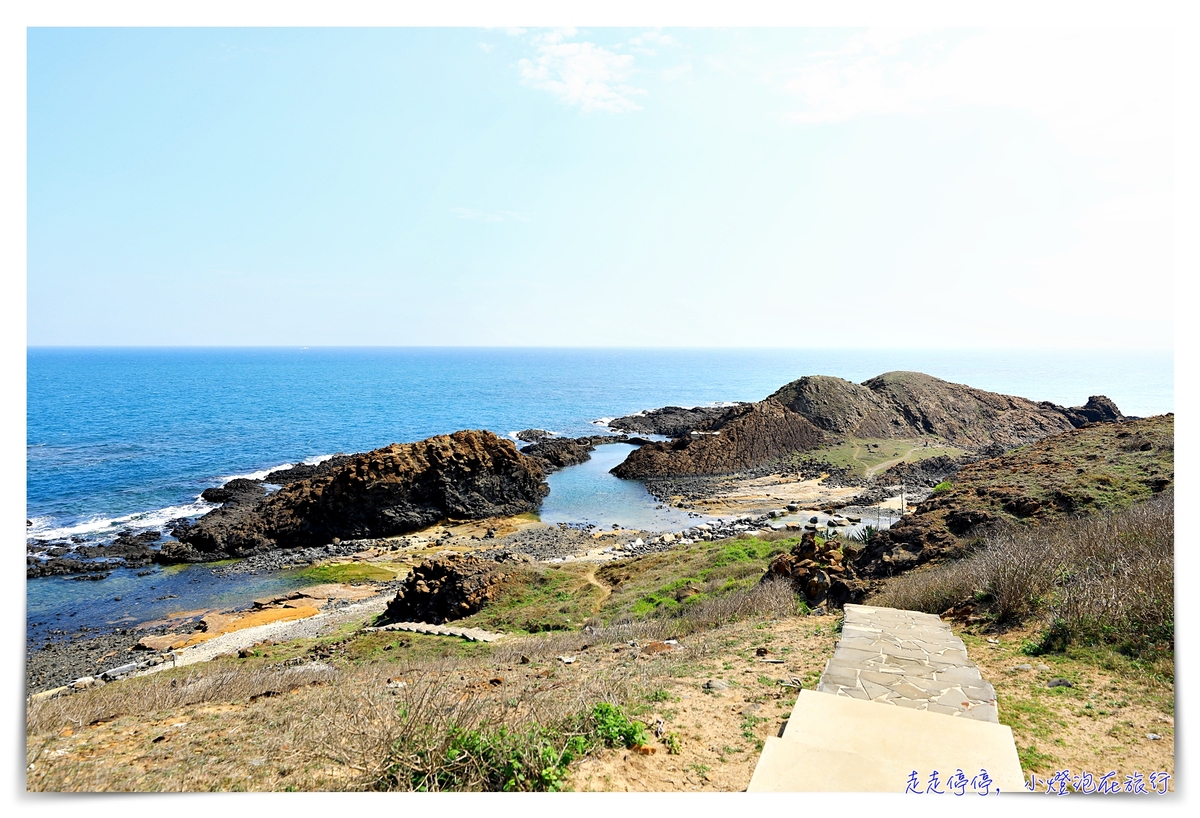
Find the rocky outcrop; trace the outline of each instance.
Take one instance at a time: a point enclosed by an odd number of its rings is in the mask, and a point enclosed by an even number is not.
[[[244,478],[236,478],[219,487],[206,488],[201,494],[201,499],[211,503],[228,504],[238,504],[254,503],[266,496],[266,491],[261,481]]]
[[[353,455],[337,454],[315,464],[301,463],[271,472],[261,482],[277,485],[288,485],[298,481],[327,475],[338,469],[350,460]]]
[[[874,476],[877,485],[892,486],[902,483],[909,486],[919,486],[931,488],[955,474],[965,463],[974,462],[978,457],[968,455],[958,459],[947,455],[939,455],[912,462],[901,462]]]
[[[583,463],[590,459],[593,446],[568,438],[545,438],[536,443],[522,448],[521,452],[528,457],[535,458],[540,461],[543,469],[546,473],[551,473],[562,468]]]
[[[540,429],[527,429],[516,432],[515,436],[517,440],[528,443],[533,443],[545,438],[552,437],[552,433],[548,431]]]
[[[122,530],[111,544],[103,545],[80,544],[73,547],[58,546],[47,549],[44,558],[27,554],[27,578],[73,574],[88,574],[97,578],[116,568],[138,568],[151,564],[157,552],[151,546],[163,537],[159,530],[150,530],[135,534],[130,530]]]
[[[846,562],[857,576],[867,578],[885,577],[960,551],[964,539],[980,536],[992,525],[1038,526],[1057,519],[1124,508],[1169,489],[1173,483],[1173,415],[1112,423],[1092,423],[995,457],[964,465],[950,477],[950,488],[930,496],[892,527],[875,535]]]
[[[995,393],[945,381],[919,372],[888,372],[859,384],[827,376],[807,376],[785,386],[770,396],[812,421],[817,427],[845,436],[861,438],[904,438],[931,435],[966,449],[976,450],[997,444],[1007,450],[1093,422],[1106,422],[1124,419],[1114,403],[1103,396],[1092,396],[1084,407],[1065,408],[1055,404]]]
[[[620,431],[680,437],[717,420],[729,411],[729,406],[684,408],[673,406],[669,406],[633,415],[617,418],[608,423],[609,428]]]
[[[869,588],[868,584],[856,578],[851,568],[844,564],[845,556],[840,537],[818,542],[813,532],[805,532],[800,542],[787,553],[779,555],[769,565],[763,581],[781,577],[788,579],[810,607],[829,606],[840,607],[848,602],[857,603],[864,598]]]
[[[385,611],[384,618],[391,622],[420,622],[438,624],[472,615],[495,598],[506,575],[496,562],[468,556],[431,560],[418,565],[404,581]]]
[[[879,439],[934,437],[980,456],[989,456],[1088,424],[1124,420],[1118,408],[1104,396],[1092,396],[1084,406],[1071,408],[976,389],[914,372],[889,372],[859,384],[830,376],[807,376],[785,385],[762,402],[726,409],[710,408],[690,410],[669,407],[612,421],[612,428],[673,434],[672,442],[645,445],[612,472],[618,476],[642,479],[655,477],[722,474],[759,466],[777,457],[848,438]],[[938,463],[925,470],[931,474],[948,464]]]
[[[839,435],[867,438],[886,438],[910,436],[910,430],[896,410],[867,387],[839,378],[828,376],[806,376],[783,386],[769,397],[805,417],[819,428]]]
[[[163,562],[200,561],[247,555],[272,549],[320,545],[337,539],[357,539],[394,536],[420,529],[448,518],[469,519],[518,514],[536,509],[549,491],[540,463],[519,453],[513,443],[486,431],[466,430],[409,444],[397,444],[351,457],[323,475],[297,480],[255,504],[232,504],[216,509],[192,524],[173,530],[179,542],[164,544],[159,557]]]
[[[589,460],[596,445],[601,445],[620,442],[648,442],[622,435],[598,435],[575,438],[541,438],[535,443],[520,449],[521,453],[531,458],[538,460],[544,472],[548,474],[569,466],[578,465]]]
[[[619,477],[637,479],[675,475],[703,475],[729,473],[758,466],[790,453],[812,450],[826,441],[826,435],[804,417],[773,400],[768,399],[758,403],[740,405],[705,423],[704,427],[687,436],[664,442],[647,443],[633,452],[611,472]]]
[[[1088,423],[1118,422],[1125,419],[1115,403],[1105,396],[1090,396],[1085,405],[1064,410],[1075,426],[1080,427]]]

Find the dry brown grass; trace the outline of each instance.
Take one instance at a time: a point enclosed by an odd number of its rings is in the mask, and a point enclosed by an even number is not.
[[[870,600],[873,604],[938,613],[973,599],[999,623],[1018,623],[1034,616],[1045,621],[1044,649],[1059,649],[1071,642],[1108,642],[1138,653],[1151,645],[1173,646],[1174,598],[1173,593],[1174,495],[1168,493],[1124,510],[1035,528],[1013,527],[991,532],[979,549],[962,560],[912,572],[892,580]]]
[[[251,669],[233,658],[120,682],[66,696],[30,703],[27,708],[27,783],[30,790],[129,791],[439,789],[472,790],[495,789],[513,778],[513,769],[528,777],[517,787],[540,788],[566,772],[561,755],[571,737],[588,731],[588,715],[599,701],[623,706],[668,683],[687,664],[703,663],[721,651],[729,623],[794,613],[794,595],[773,582],[690,607],[685,616],[644,618],[571,632],[554,632],[504,641],[471,656],[431,656],[415,643],[440,639],[412,635],[413,646],[386,653],[387,659],[360,661],[336,653],[325,663]],[[687,648],[646,657],[629,644],[677,637]],[[558,656],[576,657],[569,665]]]

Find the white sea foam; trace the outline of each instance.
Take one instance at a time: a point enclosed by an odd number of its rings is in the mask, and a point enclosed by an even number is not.
[[[313,455],[297,463],[286,463],[249,473],[236,474],[217,478],[221,486],[235,479],[264,480],[271,472],[291,468],[298,465],[317,465],[336,456],[332,454]]]
[[[269,468],[249,473],[237,474],[217,478],[219,485],[223,485],[235,479],[261,480],[266,478],[268,474],[274,471],[290,468],[296,465],[295,463],[285,463]]]
[[[596,425],[606,426],[612,422],[616,417],[603,417],[590,422]]]
[[[72,525],[53,527],[54,519],[47,516],[32,519],[33,525],[26,528],[27,536],[39,539],[59,539],[90,534],[113,533],[123,528],[144,529],[160,527],[169,521],[183,517],[195,517],[206,513],[219,505],[198,499],[189,504],[173,506],[115,517],[106,517],[96,516]]]

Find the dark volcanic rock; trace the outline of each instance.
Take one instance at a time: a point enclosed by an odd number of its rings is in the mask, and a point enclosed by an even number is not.
[[[403,582],[385,612],[385,619],[392,622],[411,621],[438,624],[472,615],[496,597],[500,583],[506,576],[496,562],[468,556],[449,559],[436,559],[419,564]]]
[[[1075,426],[1079,427],[1086,423],[1117,422],[1124,420],[1125,418],[1114,402],[1104,396],[1091,396],[1085,405],[1064,410]]]
[[[520,449],[521,453],[529,457],[538,459],[542,465],[543,471],[549,473],[568,466],[577,465],[590,459],[593,446],[570,438],[543,438],[538,442]]]
[[[839,538],[830,539],[818,545],[812,532],[805,532],[800,541],[789,553],[779,555],[770,564],[761,581],[782,577],[788,579],[810,607],[825,605],[840,607],[847,603],[859,603],[866,595],[869,585],[855,577],[843,564],[842,544]]]
[[[728,412],[731,407],[705,407],[685,408],[669,406],[639,414],[617,418],[608,424],[610,428],[620,431],[664,435],[671,437],[683,436],[704,425],[719,418]]]
[[[770,396],[829,432],[861,438],[901,438],[934,435],[960,447],[977,450],[997,444],[1007,450],[1087,423],[1120,420],[1123,416],[1109,398],[1092,396],[1085,406],[1069,409],[1050,403],[984,391],[914,372],[889,372],[859,384],[828,376],[808,376],[788,384]]]
[[[832,376],[806,376],[779,389],[770,397],[807,418],[819,428],[842,435],[851,435],[864,438],[886,438],[908,436],[910,431],[901,416],[879,396],[865,386]]]
[[[729,410],[693,434],[667,442],[649,443],[636,450],[611,472],[619,477],[637,479],[675,475],[702,475],[727,473],[756,467],[791,453],[811,450],[825,442],[826,435],[805,418],[772,399],[757,403],[744,404]]]
[[[527,443],[533,443],[543,438],[551,437],[553,434],[548,431],[540,429],[525,429],[515,433],[516,439]]]
[[[626,435],[595,435],[576,438],[541,438],[537,443],[520,449],[522,454],[537,459],[546,473],[552,473],[562,468],[580,464],[589,460],[596,445],[633,441]],[[641,439],[641,443],[649,442]]]
[[[329,475],[351,460],[355,455],[348,455],[339,453],[316,464],[307,464],[303,463],[270,472],[262,482],[284,486],[302,480]]]
[[[102,574],[106,576],[115,567],[121,567],[123,563],[119,561],[111,562],[91,562],[68,557],[54,558],[43,561],[31,556],[27,556],[27,579],[48,576],[75,574]]]
[[[423,528],[450,517],[468,519],[518,514],[536,509],[549,490],[538,462],[519,453],[514,444],[486,431],[465,430],[410,444],[397,444],[348,458],[344,463],[322,475],[292,482],[257,504],[224,506],[202,517],[194,525],[174,529],[179,542],[164,544],[158,559],[165,562],[202,561],[253,554],[274,548],[304,547],[332,542],[333,538],[354,539],[394,536]]]
[[[905,462],[894,465],[876,476],[876,482],[885,485],[894,485],[902,483],[911,486],[933,487],[955,474],[964,464],[977,461],[978,457],[955,458],[948,455],[939,455],[914,462]]]
[[[261,482],[244,478],[236,478],[219,487],[206,488],[201,494],[201,498],[207,502],[225,504],[255,502],[265,496],[266,491]]]

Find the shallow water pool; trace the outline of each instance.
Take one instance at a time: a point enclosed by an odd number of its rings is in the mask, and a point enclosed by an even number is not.
[[[597,446],[586,463],[565,468],[548,476],[547,481],[551,489],[540,510],[540,517],[543,522],[553,525],[558,523],[593,524],[601,528],[611,528],[614,524],[626,528],[654,531],[676,531],[710,518],[666,506],[651,495],[640,481],[622,480],[608,471],[623,461],[636,447],[629,444],[615,443]]]

